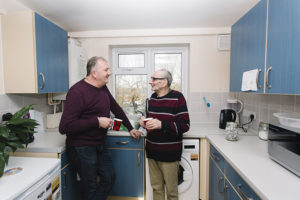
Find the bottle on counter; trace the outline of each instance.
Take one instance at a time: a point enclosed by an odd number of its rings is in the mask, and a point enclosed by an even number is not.
[[[268,140],[269,124],[264,122],[260,122],[259,124],[258,131],[258,135],[260,139],[264,140]]]

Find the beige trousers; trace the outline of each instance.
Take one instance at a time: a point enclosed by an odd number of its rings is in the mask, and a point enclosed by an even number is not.
[[[150,182],[153,189],[153,200],[165,200],[165,189],[166,187],[167,200],[178,200],[178,175],[179,161],[171,162],[164,162],[156,161],[152,159],[148,159],[149,170],[150,178]]]

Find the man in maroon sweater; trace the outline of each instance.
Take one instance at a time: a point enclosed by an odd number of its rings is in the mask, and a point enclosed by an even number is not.
[[[128,129],[132,137],[139,139],[141,132],[134,130],[125,114],[121,108],[117,103],[109,91],[106,85],[109,80],[109,76],[112,74],[106,60],[101,57],[92,57],[87,64],[87,77],[73,85],[70,89],[67,95],[63,114],[60,122],[59,129],[60,133],[67,136],[66,142],[68,155],[81,179],[84,199],[89,200],[95,199],[100,200],[105,200],[114,183],[115,177],[112,161],[104,145],[107,130],[112,124],[112,119],[110,119],[110,110],[114,113],[116,117],[122,119],[124,124]],[[100,176],[100,183],[97,182],[97,176]]]
[[[153,189],[153,200],[165,200],[165,185],[167,190],[167,200],[178,200],[178,175],[179,161],[181,160],[182,148],[182,140],[183,134],[189,130],[190,123],[188,111],[185,98],[179,91],[171,90],[170,86],[172,82],[172,76],[170,72],[164,69],[155,72],[151,78],[150,83],[154,92],[151,97],[148,103],[147,117],[153,119],[147,121],[146,125],[143,123],[144,117],[141,118],[140,125],[147,129],[146,148],[146,152],[148,159],[150,182]]]

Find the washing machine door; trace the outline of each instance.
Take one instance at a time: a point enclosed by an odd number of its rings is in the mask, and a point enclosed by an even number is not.
[[[178,181],[178,192],[179,194],[183,193],[189,189],[192,185],[193,179],[193,171],[191,165],[190,165],[188,160],[184,157],[181,157],[181,160],[179,164]]]

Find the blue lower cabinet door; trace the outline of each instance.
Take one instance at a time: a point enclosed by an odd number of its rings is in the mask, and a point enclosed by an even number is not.
[[[80,184],[76,179],[76,174],[71,163],[68,163],[61,171],[61,188],[62,200],[83,200],[81,190],[79,184]]]
[[[226,179],[225,182],[225,200],[240,200],[240,198],[233,188],[232,187]]]
[[[212,159],[211,157],[210,160],[210,165],[209,170],[210,168],[209,174],[210,172],[209,179],[209,199],[212,200],[220,200],[224,199],[224,176],[218,168]]]
[[[242,198],[247,199],[260,200],[260,198],[241,177],[228,163],[225,167],[226,175],[228,179],[233,186],[236,190],[237,192]]]
[[[120,149],[108,148],[109,152],[110,152],[115,172],[116,176],[115,183],[109,195],[110,196],[134,197],[143,197],[143,150],[131,149]]]

